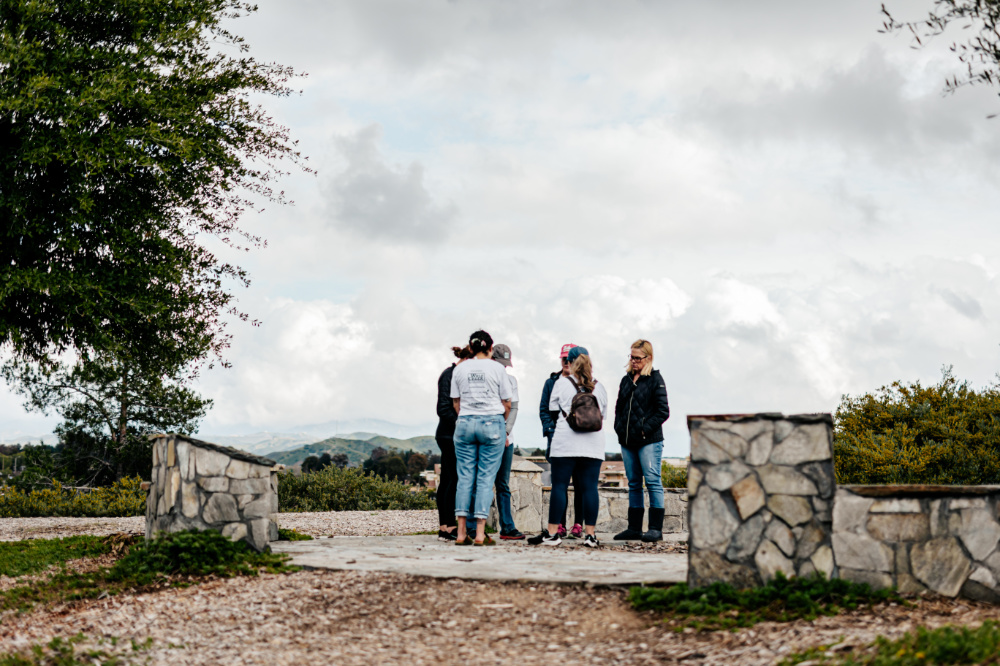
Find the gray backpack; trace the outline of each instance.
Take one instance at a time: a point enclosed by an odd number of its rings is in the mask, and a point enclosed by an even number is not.
[[[594,432],[602,430],[603,420],[598,401],[592,391],[588,391],[579,385],[572,376],[566,376],[573,384],[577,391],[572,400],[569,414],[562,412],[570,428],[576,432]]]

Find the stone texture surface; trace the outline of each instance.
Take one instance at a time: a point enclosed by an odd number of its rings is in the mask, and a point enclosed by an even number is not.
[[[746,586],[768,580],[779,572],[789,576],[811,574],[818,571],[835,576],[837,567],[831,543],[832,521],[830,506],[835,487],[831,445],[832,418],[828,415],[800,415],[761,414],[688,418],[693,453],[689,470],[690,511],[689,522],[689,584],[704,584],[718,580]]]
[[[939,538],[916,544],[911,548],[910,557],[913,575],[931,590],[945,596],[955,597],[972,570],[972,564],[955,538]]]
[[[154,463],[147,500],[146,537],[151,538],[158,532],[173,532],[189,529],[214,529],[235,540],[244,540],[258,550],[266,550],[270,541],[277,539],[277,476],[272,470],[273,461],[233,449],[176,435],[156,435],[151,437]]]
[[[766,496],[755,476],[751,475],[733,485],[730,491],[738,509],[741,518],[745,520],[749,518],[766,505]]]
[[[1000,487],[888,487],[843,486],[836,490],[833,514],[833,545],[836,564],[853,579],[884,587],[891,585],[906,593],[919,593],[927,590],[947,596],[961,595],[980,600],[1000,599],[994,590],[1000,570],[1000,555],[996,549],[1000,538],[1000,524],[996,519],[1000,494]]]

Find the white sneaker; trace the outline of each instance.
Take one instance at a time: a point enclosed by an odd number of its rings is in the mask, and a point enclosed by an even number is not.
[[[585,547],[594,548],[599,548],[600,546],[598,539],[593,535],[588,534],[584,536],[583,544]]]

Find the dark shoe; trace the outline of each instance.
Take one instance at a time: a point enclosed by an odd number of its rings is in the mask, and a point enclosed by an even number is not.
[[[641,540],[643,535],[642,530],[642,523],[645,510],[643,507],[629,507],[628,512],[628,528],[614,536],[614,540]]]
[[[459,540],[458,541],[456,537],[455,545],[460,546],[466,546],[471,545],[475,542],[471,536],[467,535],[464,540]]]
[[[501,532],[500,537],[501,540],[522,540],[526,538],[524,534],[516,529],[509,532]]]
[[[662,527],[665,510],[662,508],[650,508],[649,513],[649,522],[648,524],[649,530],[642,535],[642,542],[655,542],[662,541]]]
[[[527,540],[529,544],[534,545],[556,546],[560,545],[562,541],[558,533],[554,535],[549,535],[547,531],[544,531],[539,534]]]
[[[438,537],[439,540],[447,542],[450,541],[457,541],[457,530],[449,531],[439,530]]]
[[[473,541],[473,546],[495,546],[497,542],[487,534],[482,542],[477,541]]]
[[[584,536],[583,545],[590,548],[599,548],[600,546],[599,540],[593,535],[588,534]]]

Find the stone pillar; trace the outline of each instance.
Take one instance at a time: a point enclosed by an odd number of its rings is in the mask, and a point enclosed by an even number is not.
[[[785,415],[768,413],[747,415],[688,416],[691,439],[691,461],[689,467],[689,586],[701,586],[722,580],[740,588],[758,586],[781,572],[788,576],[807,576],[817,572],[829,578],[837,575],[831,544],[833,501],[835,485],[832,451],[832,417],[828,414]]]
[[[276,518],[278,511],[277,476],[272,470],[276,463],[272,460],[227,447],[173,434],[157,434],[150,437],[153,444],[153,470],[147,498],[146,525],[146,538],[150,539],[159,531],[173,532],[192,529],[200,530],[213,529],[235,540],[243,540],[259,551],[267,550],[269,541],[278,539]]]

